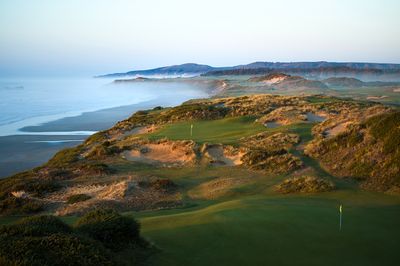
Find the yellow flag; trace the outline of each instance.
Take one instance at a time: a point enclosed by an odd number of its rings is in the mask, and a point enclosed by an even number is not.
[[[341,214],[342,212],[342,205],[340,205],[339,210]]]

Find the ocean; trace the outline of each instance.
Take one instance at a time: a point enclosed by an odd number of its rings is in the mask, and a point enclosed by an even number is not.
[[[27,79],[3,78],[0,81],[0,136],[23,134],[35,134],[37,133],[22,132],[18,129],[28,126],[37,125],[66,117],[77,116],[85,112],[91,112],[114,107],[132,105],[150,101],[156,102],[164,106],[172,106],[193,98],[206,97],[207,93],[199,87],[189,83],[151,81],[141,82],[132,82],[125,84],[113,84],[111,79],[87,78],[31,78]],[[79,134],[79,132],[68,132],[68,134]],[[59,134],[51,131],[48,135]]]

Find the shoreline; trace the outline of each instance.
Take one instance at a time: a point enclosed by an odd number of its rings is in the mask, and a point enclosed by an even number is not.
[[[139,110],[150,109],[159,106],[168,107],[163,100],[157,99],[135,104],[104,109],[92,112],[85,112],[77,116],[67,117],[62,118],[39,125],[27,126],[18,130],[18,134],[14,134],[5,136],[0,136],[0,180],[14,174],[34,168],[46,162],[56,153],[62,149],[72,147],[78,145],[93,133],[110,128],[118,121],[129,118],[135,112]]]
[[[14,174],[34,168],[46,162],[56,153],[62,149],[72,147],[78,145],[95,132],[112,127],[116,122],[127,118],[139,110],[153,108],[161,104],[157,99],[140,103],[99,110],[92,112],[85,112],[78,116],[66,117],[52,121],[39,125],[29,126],[19,129],[19,133],[5,136],[0,136],[0,180]]]
[[[158,106],[167,107],[176,106],[189,99],[207,97],[212,95],[209,88],[205,87],[197,87],[198,91],[194,95],[191,87],[186,95],[185,88],[181,85],[175,88],[174,87],[162,89],[160,96],[155,98],[136,103],[97,110],[95,111],[77,112],[77,115],[67,116],[72,114],[70,113],[63,117],[58,117],[63,114],[53,116],[59,118],[42,123],[43,117],[30,120],[35,122],[28,126],[25,121],[18,124],[9,125],[9,128],[3,125],[4,129],[0,134],[0,179],[41,165],[46,162],[57,152],[62,149],[75,146],[91,135],[99,131],[107,129],[115,125],[119,121],[129,118],[135,112],[141,110],[151,109]],[[164,96],[166,90],[170,92]],[[132,93],[136,93],[133,89]]]
[[[59,118],[41,123],[30,125],[26,125],[17,129],[13,134],[1,135],[0,137],[18,135],[35,135],[39,134],[48,135],[90,135],[110,127],[114,125],[116,121],[122,120],[127,118],[135,112],[139,110],[151,108],[159,102],[152,100],[135,104],[126,105],[109,108],[101,109],[94,111],[83,112],[76,115],[69,115],[61,117],[61,115],[57,115]]]
[[[71,135],[13,135],[9,136],[4,136],[0,137],[0,179],[5,178],[16,173],[36,167],[46,162],[57,152],[62,149],[78,145],[86,139],[89,135],[81,135],[77,136]]]

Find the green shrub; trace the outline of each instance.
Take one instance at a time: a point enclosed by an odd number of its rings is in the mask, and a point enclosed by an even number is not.
[[[98,243],[92,240],[72,234],[67,234],[57,233],[41,237],[23,236],[5,237],[0,235],[0,258],[8,263],[4,265],[49,266],[66,266],[85,265],[89,266],[108,265],[114,265],[111,254]]]
[[[160,191],[168,192],[166,191],[172,191],[176,190],[177,186],[172,180],[168,179],[155,179],[157,180],[149,181],[139,181],[138,184],[140,187],[145,188],[150,188]]]
[[[313,193],[330,191],[335,189],[335,185],[331,182],[327,180],[310,176],[306,176],[304,177],[290,178],[286,179],[282,182],[276,186],[277,191],[284,194],[289,193]]]
[[[212,119],[216,119],[225,117],[229,113],[229,109],[225,107],[219,107],[215,106],[196,103],[192,103],[188,104],[184,104],[175,107],[160,115],[159,120],[166,122],[185,119],[193,119],[197,120]]]
[[[101,144],[97,145],[96,145],[87,157],[93,158],[96,159],[100,158],[101,159],[106,157],[107,156],[114,155],[122,151],[116,146],[110,146],[110,143],[107,141]]]
[[[32,196],[43,196],[44,194],[54,192],[59,190],[62,186],[56,182],[51,180],[36,179],[32,179],[30,180],[26,180],[22,181],[14,186],[13,185],[12,191],[24,191],[32,194]]]
[[[51,180],[64,180],[73,178],[73,174],[72,171],[60,168],[53,168],[47,170],[47,174],[44,176],[42,177]],[[68,165],[64,166],[67,167],[67,166]]]
[[[106,134],[104,132],[100,131],[101,132],[98,132],[92,135],[88,138],[86,140],[84,143],[85,145],[89,145],[95,143],[104,141],[106,138]]]
[[[245,165],[250,166],[255,165],[264,161],[272,156],[283,155],[287,153],[288,152],[284,149],[270,150],[272,151],[261,149],[253,149],[255,150],[251,150],[244,155],[242,159]]]
[[[70,166],[70,164],[75,162],[79,160],[79,156],[80,150],[82,147],[82,145],[76,146],[78,147],[64,149],[56,153],[53,157],[53,158],[48,161],[47,166],[56,167],[66,167]]]
[[[63,233],[71,233],[72,229],[66,224],[56,217],[49,215],[43,215],[41,216],[34,216],[22,219],[11,226],[4,226],[0,228],[0,236],[31,236],[29,237],[47,236],[52,234]]]
[[[90,175],[101,175],[108,174],[112,173],[112,170],[106,164],[102,163],[85,163],[81,165],[77,168],[85,174]]]
[[[11,225],[0,226],[0,265],[9,266],[19,266],[23,265],[30,266],[67,266],[84,265],[88,266],[93,265],[97,266],[104,265],[136,265],[136,263],[141,263],[151,254],[147,251],[148,245],[129,245],[132,248],[123,252],[129,252],[129,261],[124,258],[120,258],[121,253],[116,253],[106,247],[111,247],[115,250],[119,247],[124,247],[139,240],[139,226],[133,219],[122,216],[111,210],[98,210],[87,214],[78,221],[77,231],[63,222],[58,217],[52,216],[38,216],[25,218]]]
[[[140,226],[138,222],[132,218],[120,215],[118,212],[110,209],[97,209],[85,215],[78,220],[75,227],[77,231],[101,242],[108,248],[115,250],[126,248],[130,244],[140,243],[141,239],[139,234],[140,230]]]
[[[23,198],[19,198],[11,196],[9,196],[1,201],[0,202],[0,213],[3,215],[29,214],[33,214],[39,212],[43,210],[43,205],[38,202],[31,199]]]
[[[67,203],[70,204],[71,204],[84,201],[91,199],[91,196],[84,194],[78,194],[70,196],[67,199]]]

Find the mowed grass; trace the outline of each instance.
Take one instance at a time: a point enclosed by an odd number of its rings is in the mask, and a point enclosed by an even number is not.
[[[178,210],[168,213],[142,213],[140,219],[144,235],[151,239],[162,251],[151,258],[151,265],[364,265],[398,265],[400,258],[398,247],[400,243],[400,209],[399,198],[383,195],[373,195],[366,192],[355,193],[351,192],[332,192],[325,195],[299,196],[259,196],[243,198],[219,203],[192,211]],[[344,203],[343,229],[339,232],[339,218],[338,205]]]
[[[267,130],[261,123],[255,123],[256,117],[252,116],[241,116],[243,117],[225,118],[226,119],[197,121],[181,122],[168,125],[153,133],[147,136],[151,139],[159,139],[165,137],[172,140],[187,140],[191,139],[199,143],[203,143],[205,142],[212,143],[235,144],[240,138],[250,136],[261,132]],[[190,134],[191,130],[190,129],[193,123],[193,135]]]

